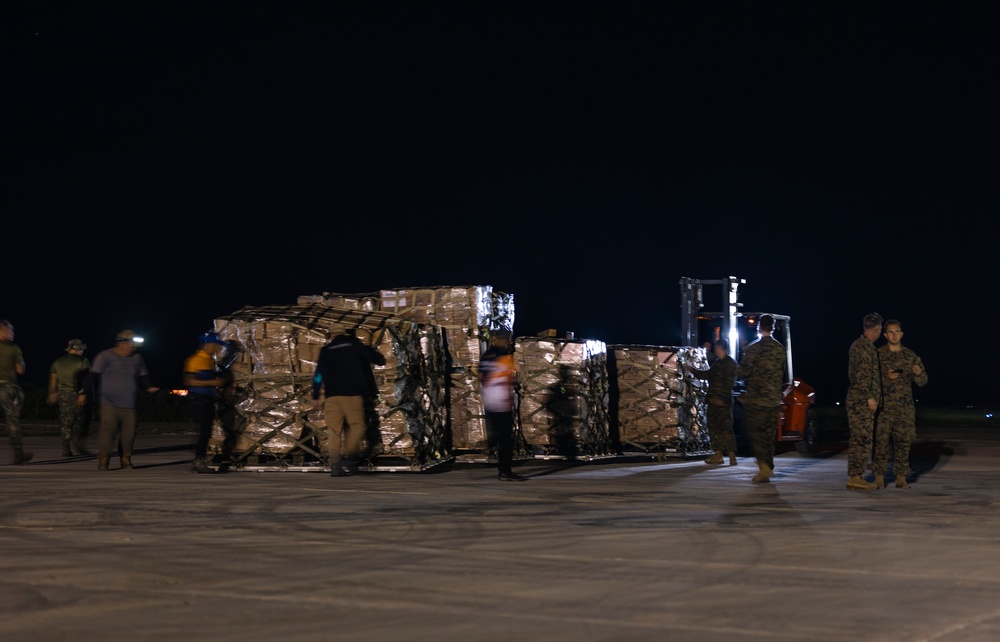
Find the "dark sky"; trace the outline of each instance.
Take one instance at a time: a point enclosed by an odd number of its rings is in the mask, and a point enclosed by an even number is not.
[[[792,315],[797,374],[817,388],[821,402],[844,397],[847,349],[870,310],[903,320],[907,344],[924,357],[931,381],[918,397],[931,405],[996,403],[992,327],[998,318],[994,222],[1000,203],[997,68],[1000,3],[619,2],[448,2],[28,3],[5,9],[2,118],[4,279],[0,316],[12,320],[28,364],[28,381],[40,382],[70,337],[87,340],[91,357],[126,326],[144,334],[152,374],[163,386],[179,386],[181,363],[213,319],[248,305],[291,303],[300,295],[423,285],[488,284],[515,295],[518,335],[553,328],[613,343],[679,343],[679,278],[741,276],[746,307]]]

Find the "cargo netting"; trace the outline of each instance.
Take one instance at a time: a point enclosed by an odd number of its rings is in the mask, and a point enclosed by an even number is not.
[[[325,304],[301,302],[297,305],[248,307],[215,320],[215,328],[222,338],[240,347],[241,354],[230,367],[234,394],[233,404],[239,436],[233,457],[237,466],[258,465],[295,466],[326,463],[324,444],[325,426],[322,410],[313,410],[311,399],[312,380],[321,349],[330,339],[330,328],[335,324],[351,328],[359,340],[377,350],[386,358],[386,365],[372,367],[378,396],[368,403],[369,428],[363,453],[369,468],[421,470],[453,459],[452,446],[447,424],[447,358],[442,330],[434,325],[410,321],[376,310],[335,308]],[[221,425],[216,425],[212,448],[217,455],[224,437]]]
[[[534,456],[540,458],[561,458],[573,460],[591,460],[615,456],[609,432],[609,386],[605,343],[598,341],[557,338],[520,337],[515,340],[515,360],[519,375],[518,416],[522,433]]]
[[[608,368],[611,381],[611,432],[619,452],[669,452],[683,455],[710,450],[709,434],[706,427],[705,384],[684,371],[685,363],[700,369],[708,368],[704,348],[656,346],[612,345],[608,347]]]

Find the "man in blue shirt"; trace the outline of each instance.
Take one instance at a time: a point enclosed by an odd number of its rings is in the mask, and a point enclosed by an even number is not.
[[[146,392],[157,392],[159,388],[153,386],[144,359],[137,352],[137,338],[132,330],[124,330],[118,333],[114,347],[103,351],[96,356],[92,365],[91,374],[83,388],[89,391],[93,379],[98,377],[100,394],[100,429],[98,459],[98,470],[108,470],[111,452],[120,433],[119,453],[122,469],[133,469],[131,458],[135,441],[137,420],[136,399],[141,386]]]

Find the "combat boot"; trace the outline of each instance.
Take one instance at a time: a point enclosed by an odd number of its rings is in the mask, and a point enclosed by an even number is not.
[[[73,457],[73,452],[71,446],[71,441],[65,438],[62,442],[62,457]]]
[[[715,465],[724,463],[724,457],[721,451],[715,451],[712,456],[705,460],[705,463]]]
[[[884,475],[875,475],[872,483],[874,484],[876,489],[886,488],[885,487]]]
[[[769,465],[764,462],[758,461],[759,471],[757,475],[752,480],[753,483],[768,483],[773,474],[773,470]]]
[[[131,461],[131,456],[121,455],[121,469],[135,469]]]
[[[903,489],[907,489],[911,488],[910,484],[906,480],[905,476],[897,476],[895,483],[896,488]]]
[[[30,461],[33,457],[33,453],[29,451],[25,451],[20,447],[15,447],[14,452],[14,457],[13,461],[14,465],[22,465]]]
[[[737,466],[738,464],[736,453],[729,453],[729,466]]]
[[[862,476],[857,475],[849,478],[846,488],[852,490],[873,491],[878,488],[874,483],[870,483],[864,480]]]
[[[107,471],[109,468],[110,455],[106,454],[98,454],[98,470]]]

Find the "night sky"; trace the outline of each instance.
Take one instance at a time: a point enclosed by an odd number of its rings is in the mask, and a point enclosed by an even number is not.
[[[680,341],[678,278],[744,277],[745,308],[791,314],[797,375],[816,387],[821,404],[844,398],[847,350],[868,311],[902,320],[908,345],[924,358],[931,381],[916,397],[933,406],[997,403],[994,328],[999,318],[995,253],[998,204],[1000,2],[619,2],[380,2],[26,3],[5,10],[2,119],[3,280],[0,316],[12,320],[27,363],[27,382],[41,384],[70,337],[84,339],[92,357],[128,327],[148,338],[143,350],[158,385],[179,387],[182,362],[214,319],[248,305],[293,303],[299,295],[415,286],[485,284],[515,295],[517,335],[552,328],[612,343],[675,345]]]

